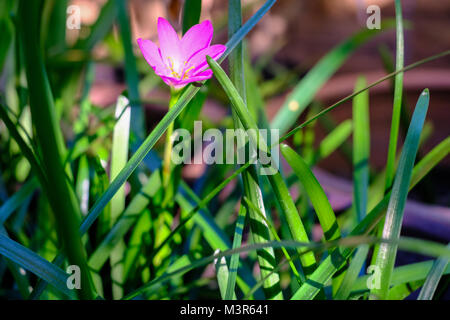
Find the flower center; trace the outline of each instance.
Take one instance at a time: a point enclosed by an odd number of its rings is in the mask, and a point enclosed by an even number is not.
[[[172,76],[178,79],[183,80],[187,79],[190,77],[189,72],[196,67],[192,66],[189,68],[185,70],[183,70],[187,63],[187,61],[184,61],[182,71],[176,71],[180,69],[177,65],[176,65],[171,57],[167,57],[168,63],[168,67],[170,71]]]

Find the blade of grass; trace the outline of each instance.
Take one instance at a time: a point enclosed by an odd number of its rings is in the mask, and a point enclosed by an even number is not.
[[[0,254],[4,256],[43,279],[68,297],[73,297],[73,291],[69,290],[66,283],[67,283],[68,275],[62,270],[36,254],[27,248],[12,240],[0,233]]]
[[[199,23],[199,21],[201,13],[202,1],[200,0],[186,0],[184,4],[183,11],[183,17],[182,30],[183,34],[187,32],[192,26]]]
[[[314,164],[321,160],[326,158],[330,155],[337,149],[349,138],[352,133],[353,129],[353,125],[351,120],[345,120],[334,128],[320,143],[319,148],[315,151],[313,164]]]
[[[266,216],[267,215],[259,186],[259,180],[255,166],[250,166],[248,170],[244,171],[242,175],[245,196]],[[231,53],[229,59],[230,74],[234,84],[237,88],[236,92],[245,102],[245,84],[243,58],[244,58],[242,42],[237,45],[236,50]],[[270,237],[268,227],[265,223],[253,209],[248,207],[247,209],[249,213],[250,221],[251,237],[254,243],[259,243],[269,241]],[[241,0],[228,0],[228,34],[231,38],[241,27],[242,20],[241,5]],[[279,275],[274,273],[271,277],[267,278],[264,285],[265,294],[267,299],[282,299],[283,297],[281,290]],[[275,267],[275,254],[269,247],[268,249],[257,252],[261,275],[264,278],[266,274]],[[242,128],[245,124],[241,123],[242,119],[237,113],[235,109],[232,109],[232,115],[235,129]],[[211,66],[211,59],[208,59],[208,63],[214,73],[214,69]],[[239,140],[244,137],[238,137]]]
[[[244,196],[244,200],[248,205],[248,206],[255,210],[268,226],[274,239],[280,242],[281,240],[277,233],[276,229],[275,228],[271,222],[267,220],[261,211],[252,203],[245,197]],[[288,261],[292,271],[298,283],[302,283],[303,282],[298,271],[297,270],[291,258],[291,257],[287,251],[286,248],[282,247],[281,249],[287,261]]]
[[[429,104],[429,92],[426,88],[421,94],[416,105],[400,159],[386,215],[385,220],[382,237],[388,239],[396,239],[400,236],[400,232],[403,218],[403,213],[411,178],[415,158],[417,153],[420,136],[422,130]],[[371,299],[384,299],[387,297],[390,284],[391,273],[394,266],[397,249],[396,246],[381,244],[377,255],[375,265],[380,269],[380,288],[371,290]]]
[[[354,204],[357,220],[355,221],[360,222],[366,214],[367,210],[369,179],[370,136],[369,105],[369,97],[368,90],[353,98],[353,121],[354,125],[353,144],[353,194]],[[355,87],[356,92],[367,86],[366,81],[364,77],[359,77]]]
[[[127,85],[131,111],[130,119],[132,137],[131,135],[131,146],[135,146],[136,149],[144,138],[145,134],[144,113],[140,101],[138,86],[139,79],[136,64],[136,60],[132,48],[131,33],[127,7],[127,1],[123,0],[115,0],[115,4],[117,8],[118,21],[120,32],[121,41],[125,55],[125,78]]]
[[[361,245],[357,250],[352,260],[341,284],[339,288],[334,297],[335,300],[346,300],[350,295],[351,289],[359,274],[363,266],[368,254],[369,248],[367,245]]]
[[[227,300],[226,295],[227,288],[229,276],[229,270],[226,261],[225,257],[221,257],[223,258],[217,259],[214,262],[216,273],[218,284],[220,291],[222,299]],[[235,293],[233,292],[230,300],[235,300],[237,299]],[[220,253],[220,249],[217,249],[215,253],[215,254]]]
[[[332,208],[327,198],[325,193],[309,167],[304,160],[304,159],[288,146],[283,143],[280,148],[282,154],[293,170],[302,184],[316,212],[318,218],[323,230],[324,236],[327,241],[334,240],[340,237],[340,232],[336,217]]]
[[[0,226],[4,224],[5,222],[10,216],[26,199],[32,195],[38,186],[38,180],[33,178],[27,182],[13,195],[5,202],[4,202],[0,208]]]
[[[134,224],[142,212],[148,205],[151,199],[160,187],[159,171],[155,171],[151,176],[148,181],[139,192],[132,200],[118,220],[114,224],[100,244],[90,256],[88,262],[90,268],[94,270],[99,271],[110,255],[112,251]]]
[[[422,262],[414,263],[403,266],[396,267],[392,273],[392,278],[391,285],[394,286],[414,281],[418,281],[426,279],[427,276],[431,270],[433,265],[434,261],[424,261]],[[367,285],[367,281],[370,275],[364,275],[366,276],[359,277],[352,287],[352,292],[364,291],[368,291]],[[447,265],[446,269],[444,270],[444,274],[450,274],[450,265]]]
[[[239,263],[239,254],[235,254],[231,256],[229,269],[229,273],[228,280],[226,286],[226,290],[224,300],[231,300],[235,298],[235,287],[237,274]],[[232,249],[240,248],[242,241],[242,237],[247,211],[245,207],[241,205],[239,209],[238,217],[237,218],[236,223],[233,240]]]
[[[385,190],[391,187],[392,182],[394,178],[395,156],[396,156],[397,144],[399,132],[401,108],[402,104],[403,86],[403,73],[398,73],[395,77],[393,111],[392,116],[390,137],[388,151],[388,155],[386,169],[386,179]],[[403,24],[401,0],[395,0],[396,18],[396,70],[400,70],[404,68],[404,41]]]
[[[81,282],[80,297],[89,299],[93,297],[92,287],[89,270],[87,269],[86,256],[77,227],[79,223],[76,218],[81,215],[72,189],[70,188],[66,179],[66,172],[61,160],[64,153],[63,139],[56,118],[52,95],[38,44],[39,37],[38,33],[38,3],[29,3],[25,1],[20,1],[19,8],[20,26],[19,31],[24,53],[28,86],[30,98],[30,104],[33,121],[36,131],[36,135],[43,159],[42,163],[48,178],[48,183],[52,190],[45,190],[54,211],[57,224],[59,237],[63,240],[63,246],[71,264],[78,265],[81,271]]]
[[[129,140],[130,131],[133,113],[133,108],[129,106],[129,100],[121,94],[117,100],[115,115],[116,119],[118,119],[114,128],[111,153],[110,179],[112,182],[126,163],[128,158]],[[115,299],[120,299],[123,295],[123,257],[125,249],[125,243],[120,240],[111,253],[110,260],[113,297]],[[113,227],[115,223],[125,208],[125,199],[126,197],[124,185],[115,194],[110,203],[110,227]]]
[[[418,296],[418,300],[432,300],[434,294],[441,278],[447,268],[449,260],[448,258],[440,258],[434,261],[433,265],[428,274],[424,284]],[[450,244],[446,247],[450,248]]]

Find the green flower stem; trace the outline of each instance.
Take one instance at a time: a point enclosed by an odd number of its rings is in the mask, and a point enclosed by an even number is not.
[[[171,139],[174,127],[174,122],[172,122],[167,129],[166,136],[166,142],[164,151],[163,166],[163,185],[165,188],[169,185],[171,170],[171,157],[173,145]],[[181,90],[177,90],[171,89],[171,96],[169,104],[169,110],[176,104],[180,96]]]

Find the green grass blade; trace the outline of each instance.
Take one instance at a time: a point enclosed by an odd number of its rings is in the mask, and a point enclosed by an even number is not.
[[[128,159],[129,137],[131,124],[132,110],[129,106],[129,100],[122,95],[118,97],[115,112],[115,116],[117,120],[114,129],[113,134],[111,154],[110,181],[114,180],[125,165]],[[113,295],[114,299],[120,299],[123,294],[122,284],[123,280],[123,258],[125,246],[124,242],[119,241],[119,243],[112,252],[110,257],[111,267],[111,277],[113,281]],[[115,194],[110,203],[110,227],[112,227],[122,213],[125,207],[125,188],[123,185]]]
[[[77,227],[79,223],[77,219],[81,216],[80,209],[76,202],[76,198],[66,179],[66,171],[62,162],[62,158],[65,152],[62,135],[56,119],[55,109],[49,83],[46,74],[38,43],[40,38],[38,34],[38,16],[39,12],[38,3],[30,3],[22,0],[19,5],[20,29],[19,27],[20,38],[24,53],[31,112],[36,131],[36,135],[43,159],[42,163],[48,178],[48,184],[53,190],[45,190],[54,211],[58,229],[58,234],[63,241],[63,245],[70,263],[79,266],[81,270],[81,281],[80,298],[92,298],[93,296],[90,274],[87,268],[86,256]]]
[[[416,185],[419,181],[423,179],[433,167],[447,156],[450,152],[450,137],[448,137],[440,143],[435,147],[421,160],[417,163],[413,170],[412,180],[411,181],[411,185]]]
[[[132,136],[131,139],[131,145],[134,145],[138,146],[145,136],[144,114],[140,101],[138,86],[139,78],[136,66],[136,59],[133,52],[130,26],[127,7],[127,1],[123,0],[114,0],[117,8],[118,20],[120,31],[121,41],[125,55],[125,78],[128,90],[128,97],[130,101],[131,112],[130,119]]]
[[[229,273],[228,280],[226,286],[226,290],[224,300],[230,300],[234,299],[235,293],[235,287],[237,274],[239,263],[239,254],[235,254],[231,256],[229,269]],[[246,207],[241,205],[239,209],[238,217],[236,223],[233,240],[232,249],[240,248],[242,241],[242,236],[244,228],[245,220],[247,212]]]
[[[352,133],[353,129],[353,125],[351,120],[345,120],[334,128],[320,143],[318,150],[315,152],[313,164],[321,160],[326,158],[330,155],[342,145],[349,138]]]
[[[389,290],[388,300],[403,300],[407,297],[413,292],[423,286],[424,280],[420,280],[416,281],[408,282],[394,286]]]
[[[271,232],[272,235],[275,240],[281,242],[281,240],[277,233],[276,229],[273,225],[255,205],[245,197],[244,196],[244,200],[248,206],[257,212],[261,218],[266,224]],[[301,283],[302,281],[301,277],[295,266],[291,257],[287,251],[286,248],[282,247],[281,249],[285,257],[289,264],[294,275],[297,280],[298,283]]]
[[[399,73],[395,76],[394,95],[393,112],[392,116],[390,137],[388,151],[388,156],[386,168],[386,180],[385,189],[390,188],[394,177],[395,159],[399,132],[401,108],[402,104],[403,88],[403,73]],[[404,41],[403,24],[401,0],[395,0],[396,18],[396,35],[397,39],[396,48],[396,70],[401,70],[404,66]]]
[[[31,179],[22,186],[19,191],[18,191],[13,195],[6,201],[4,202],[0,208],[0,226],[4,224],[5,222],[10,216],[28,197],[32,195],[38,186],[38,181],[35,179]]]
[[[309,167],[304,160],[304,159],[288,146],[283,143],[280,148],[283,155],[304,187],[313,206],[323,230],[325,239],[328,240],[333,240],[340,237],[340,232],[336,217],[332,208],[327,198],[325,193]]]
[[[382,237],[386,239],[397,239],[400,235],[401,226],[403,218],[403,213],[409,188],[411,177],[420,137],[428,108],[429,100],[429,92],[427,88],[422,93],[419,98],[412,118],[399,163],[387,211],[383,230]],[[384,299],[387,297],[390,284],[391,273],[394,266],[397,249],[395,245],[380,244],[375,266],[379,267],[381,280],[381,287],[371,291],[371,299]]]
[[[217,259],[214,261],[219,289],[220,290],[222,299],[227,300],[226,295],[229,278],[230,274],[226,261],[225,257],[221,257],[223,258]],[[228,300],[235,300],[237,299],[235,293],[233,292],[230,299]],[[217,249],[215,253],[216,254],[220,252],[220,249]]]
[[[89,199],[90,180],[89,179],[89,167],[87,157],[84,155],[82,155],[79,160],[77,176],[76,185],[75,187],[78,200],[80,204],[80,209],[83,215],[86,215],[88,211]]]
[[[20,147],[21,151],[28,161],[43,187],[46,188],[47,184],[47,178],[43,167],[40,160],[36,154],[23,139],[15,124],[10,118],[8,114],[5,106],[0,105],[0,117],[3,121],[14,140]]]
[[[186,0],[184,4],[183,10],[182,29],[183,34],[187,32],[192,26],[199,23],[199,18],[200,20],[202,1],[200,0]]]
[[[123,213],[107,234],[100,244],[90,256],[88,261],[89,267],[94,270],[99,271],[108,258],[112,251],[134,224],[144,209],[148,206],[150,199],[154,196],[161,185],[159,177],[159,171],[154,172],[144,187],[141,190],[131,201]]]
[[[366,214],[367,210],[368,195],[369,177],[370,138],[369,104],[369,97],[368,90],[353,98],[353,120],[354,124],[353,143],[353,193],[354,205],[358,222],[362,220]],[[365,78],[359,77],[355,87],[356,92],[367,86]]]
[[[117,13],[117,9],[116,5],[115,0],[109,0],[104,4],[100,13],[95,23],[91,28],[91,32],[87,38],[80,38],[74,48],[78,48],[86,50],[89,53],[99,41],[105,38],[105,37],[112,27],[116,18]]]
[[[356,280],[367,257],[369,249],[368,245],[361,245],[357,250],[347,270],[343,280],[334,298],[336,300],[346,300],[350,295],[353,284]]]
[[[234,90],[235,97],[240,97],[242,102],[241,106],[248,112],[244,101],[246,100],[245,93],[244,56],[243,46],[240,42],[234,51],[230,54],[229,60],[230,66],[230,73],[233,83],[228,78],[225,73],[215,61],[208,59],[208,63],[221,84],[224,87],[222,80],[228,80],[228,83]],[[255,166],[251,166],[248,170],[244,171],[242,175],[245,196],[266,216],[266,213],[259,184],[259,178]],[[270,233],[266,224],[256,212],[253,208],[247,207],[250,219],[251,239],[256,243],[266,242],[270,240]],[[228,0],[228,34],[231,39],[240,30],[242,21],[241,4],[241,0]],[[268,249],[257,252],[262,278],[275,267],[275,254],[269,247]],[[274,273],[264,282],[264,289],[267,299],[282,299],[279,275]],[[238,112],[236,108],[232,108],[232,115],[235,129],[239,129],[243,127],[247,127],[243,117]],[[228,93],[226,87],[224,92]],[[233,99],[229,94],[229,98]]]
[[[302,112],[313,99],[317,92],[323,85],[337,70],[356,49],[382,31],[393,27],[393,22],[386,22],[380,30],[375,29],[371,30],[366,29],[356,34],[336,47],[320,60],[308,73],[294,89],[293,93],[288,98],[276,115],[271,124],[272,128],[280,129],[281,134],[286,133],[289,129],[295,123]]]
[[[403,266],[397,267],[393,270],[392,275],[391,285],[394,286],[410,282],[424,280],[427,276],[431,270],[433,265],[434,261],[426,261],[422,262],[414,263]],[[367,282],[369,275],[365,275],[357,279],[352,288],[352,292],[359,291],[368,291]],[[444,271],[444,274],[450,274],[450,265],[447,265]]]
[[[418,300],[430,300],[432,299],[441,278],[447,268],[449,260],[448,258],[439,258],[434,262],[432,267],[419,294]],[[450,248],[450,244],[446,247]]]
[[[73,297],[73,291],[68,290],[67,283],[68,276],[64,271],[47,261],[30,250],[0,233],[0,254],[13,261],[25,269],[35,274],[53,286],[68,297]]]

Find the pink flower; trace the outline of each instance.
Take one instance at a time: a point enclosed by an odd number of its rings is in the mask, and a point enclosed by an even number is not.
[[[161,77],[164,82],[175,89],[180,89],[189,83],[208,79],[212,77],[213,72],[209,69],[205,70],[208,65],[205,56],[209,56],[215,60],[219,58],[227,48],[223,45],[210,45],[213,35],[213,28],[211,22],[207,20],[190,28],[180,40],[176,32],[166,19],[159,17],[157,28],[160,48],[151,40],[136,39],[144,58],[153,69],[157,75]]]

